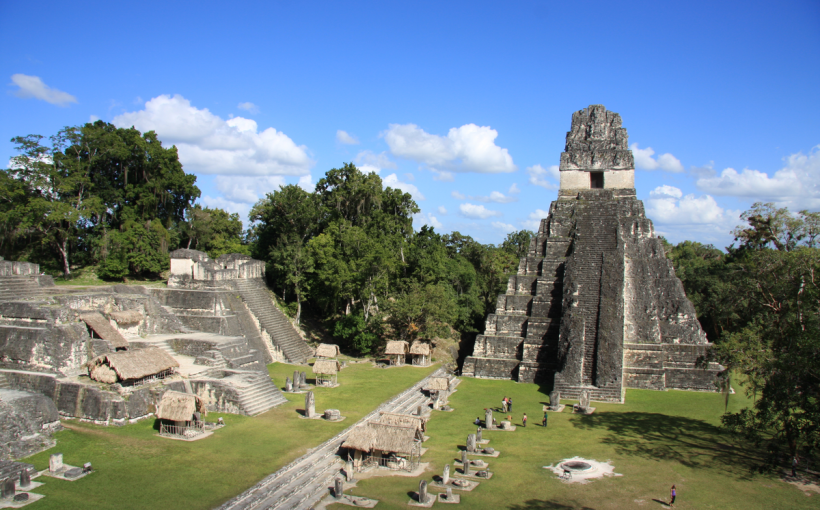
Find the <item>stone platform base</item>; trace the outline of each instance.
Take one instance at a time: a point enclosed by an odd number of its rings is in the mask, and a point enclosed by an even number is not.
[[[475,456],[494,457],[498,457],[501,451],[497,450],[492,453],[491,454],[479,452],[471,452],[467,451],[468,455]],[[463,451],[464,450],[459,450],[459,452]]]
[[[453,494],[451,499],[447,499],[446,493],[438,493],[438,502],[448,504],[460,504],[460,494]]]
[[[372,499],[364,497],[347,495],[343,494],[341,498],[337,499],[330,495],[324,502],[327,505],[339,503],[340,504],[362,508],[371,508],[375,507],[379,500]]]
[[[557,405],[555,409],[549,408],[546,409],[547,412],[554,412],[558,413],[563,412],[563,411],[566,406],[567,405]]]
[[[45,497],[44,495],[32,493],[25,491],[16,493],[20,494],[24,492],[28,494],[29,496],[28,500],[24,501],[14,501],[13,498],[6,498],[0,499],[0,509],[7,508],[21,508],[29,504],[39,500]]]
[[[86,476],[92,472],[83,473],[78,476],[74,478],[69,478],[65,476],[65,472],[71,469],[78,469],[82,470],[82,468],[77,468],[63,463],[63,469],[54,473],[51,472],[47,469],[39,472],[39,475],[43,475],[68,481],[75,481],[80,479]]]
[[[416,493],[415,498],[409,501],[408,504],[410,506],[430,508],[435,503],[437,498],[432,494],[428,493],[427,502],[422,503],[418,501],[418,493]]]
[[[441,489],[451,488],[455,491],[456,490],[465,492],[469,492],[475,489],[479,484],[479,482],[465,479],[462,480],[468,484],[462,487],[453,484],[454,479],[450,479],[447,484],[443,484],[440,482],[441,478],[439,476],[439,481],[435,481],[428,485],[428,488],[432,488]]]
[[[589,415],[593,414],[596,409],[595,407],[589,407],[584,410],[582,410],[579,408],[573,408],[573,414],[580,414]]]
[[[462,470],[457,469],[457,476],[461,478],[465,478],[473,480],[487,480],[491,479],[494,473],[490,471],[487,472],[488,476],[484,477],[480,477],[475,475],[475,471],[484,471],[481,470],[472,471],[472,469],[470,474],[464,474]]]

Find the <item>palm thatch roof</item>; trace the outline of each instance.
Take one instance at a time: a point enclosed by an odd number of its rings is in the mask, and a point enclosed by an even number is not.
[[[424,388],[425,390],[432,391],[445,391],[449,390],[449,379],[446,377],[434,377],[429,379]]]
[[[388,341],[385,350],[385,355],[405,355],[408,351],[408,342],[404,341]]]
[[[383,424],[401,427],[407,427],[420,430],[424,430],[425,419],[421,417],[407,414],[385,412],[381,412],[380,417],[378,422]]]
[[[410,354],[430,356],[430,344],[426,342],[418,341],[414,341],[410,348]]]
[[[113,328],[109,321],[101,314],[97,312],[89,312],[81,315],[80,318],[101,338],[111,343],[115,348],[128,348],[128,342],[117,330]]]
[[[137,310],[124,310],[122,311],[115,311],[109,313],[109,317],[117,322],[118,325],[130,325],[137,324],[144,318],[141,312]]]
[[[175,421],[191,421],[195,412],[200,412],[207,415],[206,407],[202,400],[196,395],[169,390],[164,393],[157,409],[157,418]]]
[[[340,353],[338,345],[334,344],[327,344],[321,343],[317,348],[315,354],[316,357],[333,358],[337,357]]]
[[[100,377],[112,378],[111,371],[115,372],[118,380],[134,380],[157,374],[179,366],[178,362],[163,350],[155,347],[150,348],[104,354],[88,362],[89,374],[93,379],[109,383],[117,381],[104,380]]]
[[[343,447],[368,452],[375,450],[400,454],[409,454],[414,453],[417,436],[416,429],[408,427],[399,427],[376,422],[369,422],[361,426],[354,428],[342,445]]]
[[[335,374],[339,371],[340,367],[340,363],[335,360],[316,360],[313,366],[313,374]]]

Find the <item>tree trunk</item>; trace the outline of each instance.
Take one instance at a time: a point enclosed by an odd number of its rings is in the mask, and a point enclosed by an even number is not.
[[[296,322],[297,326],[301,325],[300,324],[301,308],[301,300],[299,295],[297,292],[297,303]]]
[[[67,237],[61,241],[56,242],[57,248],[61,255],[63,260],[64,270],[64,276],[68,276],[70,273],[69,261],[67,245]]]

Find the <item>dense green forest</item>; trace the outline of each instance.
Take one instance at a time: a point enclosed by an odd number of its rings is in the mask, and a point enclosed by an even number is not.
[[[174,147],[164,148],[154,132],[143,133],[101,122],[64,129],[47,140],[37,134],[14,138],[18,153],[0,175],[0,254],[8,259],[38,262],[45,271],[71,279],[73,269],[93,267],[100,278],[120,281],[126,277],[157,277],[169,267],[168,251],[181,247],[203,250],[213,257],[237,251],[266,261],[268,282],[298,323],[306,315],[329,331],[348,353],[376,353],[388,338],[460,340],[463,354],[470,351],[473,340],[528,247],[533,233],[525,230],[511,233],[501,245],[483,244],[457,232],[442,234],[426,226],[415,232],[411,217],[420,210],[409,194],[384,186],[378,174],[364,174],[351,164],[329,170],[310,193],[293,184],[270,192],[251,209],[249,228],[245,231],[238,215],[197,205],[196,176],[185,174]],[[797,212],[759,202],[741,216],[744,223],[733,232],[736,242],[725,250],[689,241],[665,248],[711,342],[715,342],[714,357],[742,379],[757,401],[753,408],[724,416],[725,426],[769,446],[773,461],[781,452],[816,451],[820,442],[820,250],[815,246],[820,230],[820,213]]]

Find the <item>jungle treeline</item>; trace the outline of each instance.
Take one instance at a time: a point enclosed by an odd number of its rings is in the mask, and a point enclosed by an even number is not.
[[[168,251],[181,247],[203,250],[213,257],[236,251],[266,261],[268,284],[297,323],[306,316],[324,327],[348,353],[376,354],[388,339],[454,339],[467,351],[475,337],[527,250],[533,233],[526,230],[509,233],[501,245],[483,244],[459,232],[441,233],[426,225],[415,231],[411,219],[420,210],[409,194],[383,185],[380,177],[347,164],[327,171],[311,193],[291,184],[270,192],[252,208],[246,230],[237,214],[199,205],[195,176],[184,173],[175,147],[163,147],[154,132],[143,133],[98,121],[79,127],[69,127],[46,139],[38,134],[13,138],[18,153],[0,175],[0,256],[39,263],[46,272],[70,279],[75,269],[92,268],[100,278],[118,281],[130,277],[158,277],[169,266]],[[817,452],[820,421],[820,253],[816,245],[820,229],[820,214],[757,203],[742,215],[732,246],[723,249],[690,241],[664,246],[711,342],[714,358],[742,380],[755,399],[754,407],[724,417],[725,426],[767,446],[774,464],[782,453]]]

